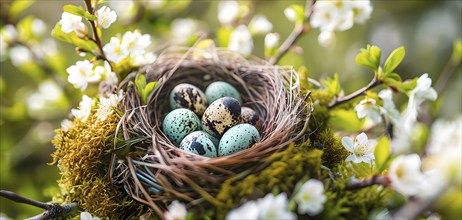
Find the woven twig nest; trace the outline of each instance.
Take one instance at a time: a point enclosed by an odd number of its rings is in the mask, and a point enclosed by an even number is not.
[[[172,48],[161,54],[154,64],[145,67],[137,74],[146,74],[147,81],[159,81],[159,85],[149,99],[148,104],[144,105],[133,86],[128,86],[122,109],[124,113],[118,131],[128,143],[132,143],[128,154],[123,158],[119,158],[114,165],[111,176],[115,185],[122,186],[132,198],[153,208],[160,215],[170,201],[178,200],[191,204],[196,204],[206,201],[217,207],[224,205],[214,198],[222,182],[239,174],[244,177],[249,174],[258,172],[267,165],[269,156],[283,148],[293,141],[300,141],[311,112],[311,106],[307,105],[301,94],[297,75],[292,69],[271,65],[257,58],[246,59],[237,53],[226,50],[213,49],[205,50],[190,48]],[[225,81],[233,85],[241,94],[244,106],[249,106],[259,114],[261,122],[259,130],[262,139],[250,148],[228,156],[209,158],[183,151],[176,147],[162,132],[162,120],[169,111],[168,96],[173,87],[180,83],[191,83],[204,90],[210,83],[218,80]]]

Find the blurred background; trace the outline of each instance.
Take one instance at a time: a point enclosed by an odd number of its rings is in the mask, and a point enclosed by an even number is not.
[[[50,201],[59,191],[56,181],[59,177],[59,169],[55,166],[46,165],[52,161],[50,155],[54,149],[50,141],[54,135],[54,129],[60,128],[60,122],[67,117],[71,109],[76,107],[83,94],[67,82],[66,68],[80,60],[87,59],[78,56],[73,46],[51,38],[50,31],[61,18],[62,8],[65,4],[83,5],[83,1],[21,1],[1,0],[0,102],[0,187],[39,201]],[[429,1],[406,0],[402,1],[372,1],[374,10],[370,19],[364,24],[355,26],[351,29],[344,32],[336,32],[336,43],[327,49],[319,45],[317,39],[320,30],[313,30],[300,38],[295,49],[283,58],[278,64],[298,66],[305,65],[309,70],[310,77],[319,80],[338,73],[346,95],[367,84],[373,78],[373,73],[355,64],[355,57],[359,51],[369,43],[381,47],[385,59],[393,49],[402,46],[406,47],[406,56],[396,72],[401,74],[403,79],[413,78],[428,72],[433,81],[433,85],[439,85],[439,99],[433,107],[432,117],[451,118],[461,113],[462,77],[460,66],[447,82],[438,84],[438,80],[443,73],[452,67],[451,55],[455,41],[461,40],[462,1]],[[170,44],[191,44],[185,37],[197,32],[205,33],[208,37],[213,38],[220,27],[217,17],[218,1],[118,1],[106,3],[118,13],[118,19],[111,27],[103,32],[103,42],[109,42],[110,37],[129,30],[140,29],[142,33],[151,34],[153,42],[152,50],[158,51]],[[253,1],[250,5],[251,13],[265,15],[273,26],[272,32],[278,32],[283,40],[291,32],[293,25],[284,15],[284,9],[292,4],[304,5],[304,1]],[[0,216],[21,219],[38,214],[43,211],[28,205],[15,204],[0,197]],[[264,34],[253,36],[254,48],[252,53],[261,58],[264,54]]]

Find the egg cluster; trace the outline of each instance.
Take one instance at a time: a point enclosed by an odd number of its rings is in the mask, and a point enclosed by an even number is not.
[[[192,84],[184,83],[175,86],[169,96],[169,103],[172,110],[165,117],[162,124],[162,128],[164,133],[174,145],[183,150],[207,157],[217,157],[233,154],[251,147],[252,145],[260,140],[260,135],[256,127],[255,127],[259,121],[259,117],[253,109],[242,106],[242,100],[239,93],[233,86],[226,82],[218,81],[210,84],[204,92]]]

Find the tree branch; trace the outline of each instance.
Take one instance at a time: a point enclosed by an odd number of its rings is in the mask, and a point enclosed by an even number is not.
[[[343,97],[335,98],[328,106],[329,109],[333,108],[343,103],[351,100],[361,95],[367,91],[381,84],[381,81],[376,78],[378,77],[374,77],[372,81],[366,86],[354,92],[349,95]]]
[[[374,176],[358,182],[351,184],[346,187],[347,190],[356,190],[368,187],[374,185],[382,185],[386,186],[390,185],[390,181],[388,177],[388,176],[383,175],[385,176]]]
[[[0,190],[0,196],[18,203],[21,203],[30,205],[47,210],[36,216],[35,216],[28,219],[35,220],[41,220],[48,219],[63,215],[79,209],[78,204],[76,203],[72,203],[63,205],[46,203],[41,202],[30,199],[19,195],[13,192],[4,190]]]
[[[100,59],[107,60],[107,59],[105,56],[102,45],[102,42],[98,34],[97,28],[95,22],[96,21],[90,20],[88,18],[88,21],[92,27],[93,33],[94,38],[93,39],[96,44],[97,44],[100,54],[101,55],[97,56],[96,57]],[[85,4],[87,8],[87,11],[93,15],[94,15],[94,9],[91,4],[91,0],[84,0]]]
[[[310,30],[310,26],[304,23],[296,24],[295,26],[291,33],[279,48],[276,55],[272,57],[269,59],[269,63],[273,65],[277,63],[280,59],[295,43],[299,38],[302,34],[307,32]],[[315,0],[308,0],[306,1],[305,12],[305,22],[311,15],[313,10],[313,6],[315,2]]]

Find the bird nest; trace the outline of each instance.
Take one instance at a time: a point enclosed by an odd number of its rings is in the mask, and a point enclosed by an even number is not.
[[[167,204],[174,200],[179,200],[189,204],[207,204],[219,207],[223,205],[215,197],[224,181],[237,175],[245,176],[253,173],[257,173],[268,165],[270,156],[286,147],[289,143],[301,141],[312,109],[306,102],[300,90],[298,77],[293,69],[271,65],[257,58],[246,59],[236,52],[217,49],[202,50],[191,48],[170,48],[159,56],[155,63],[141,69],[137,74],[146,74],[147,81],[158,81],[159,85],[150,96],[147,105],[143,103],[134,86],[129,83],[122,106],[123,116],[118,127],[118,136],[123,138],[129,149],[123,156],[114,154],[110,178],[114,185],[123,188],[132,198],[151,207],[160,215],[165,209]],[[249,148],[231,155],[214,158],[209,158],[183,151],[175,146],[162,131],[162,120],[169,111],[168,96],[173,87],[180,83],[191,83],[203,89],[216,80],[225,81],[233,85],[240,92],[244,105],[256,110],[262,123],[258,128],[262,139]]]

